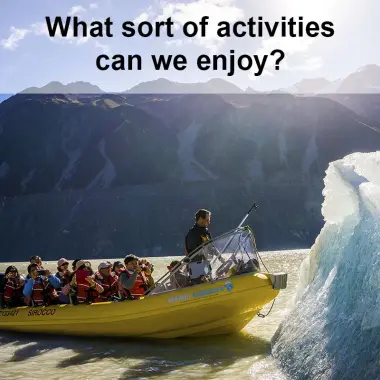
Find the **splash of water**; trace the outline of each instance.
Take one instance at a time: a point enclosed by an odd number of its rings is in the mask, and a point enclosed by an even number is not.
[[[311,250],[310,254],[301,265],[299,284],[294,308],[280,326],[272,340],[272,353],[286,373],[294,380],[313,379],[380,379],[380,184],[380,152],[374,153],[356,153],[330,164],[325,176],[324,201],[322,208],[325,224]]]

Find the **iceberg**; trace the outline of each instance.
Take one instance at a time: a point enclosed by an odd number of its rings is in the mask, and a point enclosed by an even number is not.
[[[272,354],[284,372],[293,380],[332,379],[336,380],[353,379],[380,379],[380,151],[371,153],[355,153],[329,164],[324,181],[322,213],[325,223],[308,256],[301,264],[299,282],[292,309],[280,326],[272,339]]]

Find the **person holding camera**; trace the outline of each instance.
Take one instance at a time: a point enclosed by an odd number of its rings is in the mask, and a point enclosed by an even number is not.
[[[119,283],[122,295],[126,298],[131,299],[137,299],[141,298],[149,287],[149,282],[145,273],[147,268],[142,265],[140,265],[140,261],[138,257],[132,254],[125,256],[124,262],[125,266],[125,270],[121,271],[119,278]]]
[[[32,303],[33,306],[40,306],[58,304],[60,299],[56,290],[61,286],[61,282],[56,276],[51,274],[49,270],[41,270],[36,263],[33,263],[28,266],[28,273],[30,277],[25,284],[23,291],[23,296],[24,294],[26,304]]]

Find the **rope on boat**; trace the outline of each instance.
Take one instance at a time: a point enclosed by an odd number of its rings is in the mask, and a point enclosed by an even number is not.
[[[260,312],[256,315],[258,315],[258,317],[265,318],[267,316],[268,316],[272,309],[274,305],[276,299],[276,297],[273,301],[271,306],[267,314],[265,314],[265,315]],[[256,252],[266,271],[269,273],[269,272],[262,259],[258,252]]]
[[[265,315],[259,312],[257,315],[259,316],[257,317],[265,318],[271,311],[275,302],[276,298],[275,298],[272,303],[272,305],[270,309],[266,315],[265,313]]]

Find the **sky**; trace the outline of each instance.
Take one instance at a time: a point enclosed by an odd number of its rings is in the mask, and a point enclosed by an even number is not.
[[[331,81],[345,77],[366,64],[380,64],[380,50],[378,46],[378,24],[380,17],[380,2],[376,0],[188,0],[177,1],[159,0],[70,0],[61,1],[40,0],[13,0],[2,3],[0,17],[0,93],[14,93],[32,86],[41,87],[52,81],[59,81],[65,84],[76,81],[86,81],[99,86],[104,91],[124,91],[142,82],[163,78],[179,82],[203,82],[213,78],[227,79],[243,89],[251,87],[257,90],[264,91],[290,87],[304,78],[316,78],[323,77]],[[221,38],[216,35],[218,21],[226,21],[232,24],[238,21],[247,21],[252,16],[256,21],[260,15],[267,22],[281,21],[281,17],[298,19],[302,15],[304,23],[315,21],[320,24],[325,21],[333,22],[334,35],[330,37],[282,37],[279,33],[272,37],[266,34],[262,37],[239,37]],[[257,69],[256,63],[249,72],[236,68],[234,75],[228,76],[229,69],[223,71],[221,66],[216,70],[200,71],[196,65],[197,59],[201,54],[213,55],[224,54],[229,57],[232,48],[237,56],[244,54],[260,58],[276,49],[282,49],[286,57],[281,61],[279,70],[275,70],[275,57],[269,56],[261,75],[256,77]],[[112,21],[112,37],[72,37],[72,30],[69,37],[48,37],[45,16],[77,17],[88,23],[97,20],[103,22],[109,16]],[[173,37],[168,37],[163,28],[161,37],[126,37],[122,35],[122,24],[126,21],[133,21],[136,25],[144,21],[165,21],[169,18],[174,22]],[[100,54],[115,55],[139,54],[142,58],[142,70],[102,71],[96,67],[96,59]],[[180,54],[185,55],[188,62],[187,68],[182,71],[171,69],[167,71],[154,69],[151,58],[153,54],[175,55]],[[209,16],[205,38],[199,34],[191,38],[183,35],[182,28],[187,21],[199,22],[202,16]]]

